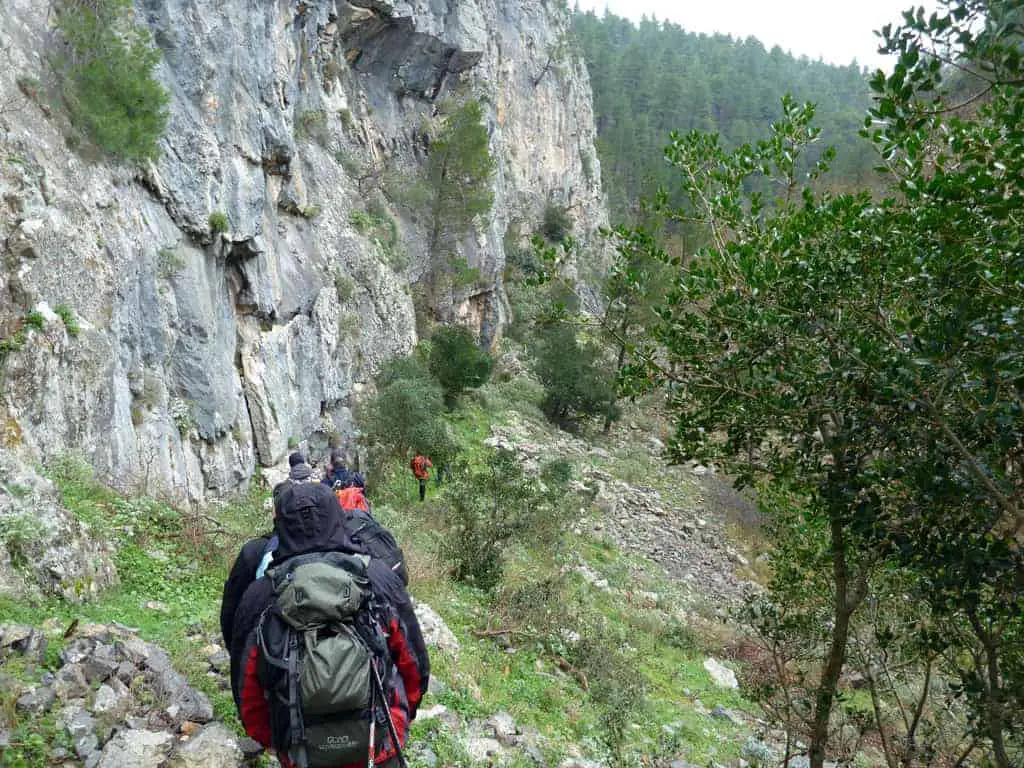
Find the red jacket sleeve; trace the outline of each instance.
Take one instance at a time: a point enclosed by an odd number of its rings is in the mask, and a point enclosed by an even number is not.
[[[422,678],[417,661],[411,650],[407,639],[397,618],[391,618],[388,635],[388,644],[392,659],[396,666],[404,686],[411,714],[414,716],[422,697]]]
[[[271,732],[269,707],[258,673],[258,660],[259,646],[254,643],[249,650],[244,670],[240,697],[241,701],[240,714],[243,726],[247,734],[266,748],[271,748]]]

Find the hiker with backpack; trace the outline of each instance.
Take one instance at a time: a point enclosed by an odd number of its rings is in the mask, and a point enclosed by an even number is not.
[[[347,488],[352,484],[352,473],[345,464],[345,459],[343,454],[340,449],[335,448],[331,452],[328,468],[321,482],[334,489]]]
[[[243,545],[234,563],[224,586],[220,616],[220,625],[225,648],[230,651],[233,646],[234,621],[237,609],[247,589],[252,582],[263,577],[273,558],[279,542],[278,534],[273,529],[268,533],[250,540]],[[299,467],[298,475],[300,479],[289,478],[275,485],[273,491],[272,519],[276,519],[279,502],[285,490],[291,487],[297,482],[308,482],[312,472],[306,474],[304,467],[308,467],[304,461],[296,461],[291,468]],[[232,655],[231,660],[232,671],[231,676],[233,685],[238,677],[235,667],[236,657]],[[238,699],[237,690],[233,688],[237,705]],[[302,457],[302,454],[294,453],[293,457]]]
[[[362,487],[354,485],[343,489],[335,489],[335,493],[344,515],[344,522],[347,532],[356,544],[363,547],[370,556],[383,561],[401,578],[404,585],[408,587],[409,577],[404,554],[392,533],[372,516],[369,502]]]
[[[405,764],[400,752],[429,680],[429,661],[420,629],[401,578],[384,561],[372,557],[345,531],[344,516],[334,493],[322,483],[299,483],[283,489],[276,506],[275,531],[279,542],[264,576],[249,583],[236,611],[231,632],[232,686],[243,725],[250,736],[276,753],[284,768],[355,768],[372,764],[391,767]]]
[[[431,460],[423,455],[418,454],[410,461],[410,467],[419,485],[419,498],[422,503],[425,499],[426,489],[426,485],[429,478],[429,471],[433,466]]]

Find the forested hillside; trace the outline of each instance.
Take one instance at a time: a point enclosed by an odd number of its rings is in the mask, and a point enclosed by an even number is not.
[[[638,24],[606,12],[602,17],[576,10],[573,29],[583,50],[590,74],[599,137],[598,149],[613,220],[624,220],[638,199],[660,185],[670,185],[677,174],[664,163],[662,153],[670,132],[697,129],[718,132],[728,147],[762,138],[769,123],[778,116],[781,96],[790,92],[798,101],[811,100],[818,105],[817,122],[823,135],[815,154],[829,144],[837,148],[832,185],[863,186],[870,178],[875,154],[857,137],[871,100],[865,74],[854,62],[844,68],[792,56],[776,46],[769,51],[755,38],[740,40],[724,35],[698,35],[666,21],[644,20]]]

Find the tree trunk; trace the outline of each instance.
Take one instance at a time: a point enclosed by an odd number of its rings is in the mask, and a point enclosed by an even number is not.
[[[617,399],[617,393],[614,392],[608,404],[602,433],[606,435],[609,433],[613,422],[613,413]],[[616,372],[621,371],[625,357],[626,351],[626,347],[625,343],[620,343],[619,351],[617,361]]]
[[[623,366],[627,349],[625,338],[625,332],[628,326],[628,315],[624,315],[619,329],[619,349],[617,358],[616,373],[617,377]],[[602,432],[606,435],[609,433],[613,420],[612,414],[617,398],[617,386],[609,403]]]
[[[1001,700],[1002,696],[999,667],[999,650],[992,632],[985,630],[975,610],[969,609],[967,614],[973,630],[984,647],[988,688],[984,693],[985,700],[984,713],[984,725],[993,748],[993,757],[998,768],[1012,768],[1004,738],[1004,726]]]
[[[850,619],[860,600],[853,592],[847,567],[843,526],[838,514],[833,510],[830,514],[832,564],[835,588],[833,624],[829,651],[823,665],[817,692],[811,734],[810,753],[810,768],[822,768],[826,755],[829,733],[830,716],[841,673],[844,665],[850,626]]]

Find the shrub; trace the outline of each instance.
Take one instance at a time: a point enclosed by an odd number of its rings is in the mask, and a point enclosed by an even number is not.
[[[422,362],[415,358],[406,358],[391,362],[378,378],[379,393],[363,407],[360,420],[365,435],[375,445],[381,456],[402,459],[414,453],[431,456],[439,466],[442,458],[449,460],[455,453],[455,446],[441,417],[443,410],[443,393],[441,387],[431,377]]]
[[[159,60],[159,52],[152,47],[148,32],[134,26],[131,0],[96,0],[90,3],[76,3],[69,0],[57,0],[55,7],[56,29],[66,44],[53,62],[61,82],[61,92],[73,123],[82,129],[102,151],[130,160],[150,159],[158,154],[158,142],[167,125],[169,95],[152,74]]]
[[[339,271],[334,275],[334,284],[339,303],[344,304],[354,295],[356,284],[352,278],[345,275]]]
[[[645,684],[635,651],[630,650],[629,638],[609,627],[603,616],[593,616],[581,621],[578,627],[580,638],[567,654],[570,661],[586,676],[591,700],[598,706],[603,739],[612,759],[612,766],[628,765],[625,749],[630,725],[645,708]]]
[[[581,419],[606,414],[615,407],[616,394],[613,375],[609,366],[603,364],[601,349],[592,344],[580,343],[574,326],[560,323],[541,329],[534,347],[535,371],[546,392],[540,408],[553,422],[566,429],[576,428]]]
[[[62,304],[55,307],[54,311],[61,319],[69,336],[73,338],[77,337],[80,333],[80,327],[75,317],[72,309],[68,305]]]
[[[32,309],[27,315],[25,319],[25,326],[40,331],[44,329],[45,319],[42,313]]]
[[[16,85],[23,95],[34,102],[38,102],[40,96],[41,86],[40,81],[34,77],[26,75],[19,75],[16,79]]]
[[[444,390],[446,405],[451,408],[460,394],[466,389],[479,387],[489,379],[493,368],[493,360],[489,354],[479,348],[470,331],[462,326],[445,326],[438,329],[431,338],[431,345],[429,357],[429,369],[438,380]]]
[[[169,278],[180,272],[186,265],[185,259],[174,248],[164,247],[158,251],[158,275],[162,278]]]
[[[295,129],[295,136],[299,139],[311,138],[324,146],[329,141],[328,122],[328,117],[326,112],[322,110],[309,110],[301,113],[298,118]]]
[[[24,568],[32,561],[32,545],[38,541],[44,532],[44,526],[36,517],[26,514],[18,514],[9,516],[0,516],[0,543],[7,551],[12,566],[16,568]]]
[[[513,454],[502,451],[490,455],[482,466],[465,467],[458,469],[451,493],[447,519],[452,533],[442,541],[442,554],[451,565],[454,578],[468,582],[486,591],[493,591],[501,579],[504,565],[503,554],[512,542],[537,542],[550,549],[560,541],[564,518],[554,507],[551,500],[561,498],[561,494],[543,491],[536,479],[525,477],[522,466]]]
[[[398,271],[405,268],[407,260],[402,247],[398,224],[384,203],[377,199],[368,201],[366,211],[354,211],[350,214],[349,222],[352,227],[375,243],[386,261],[394,270]]]
[[[548,241],[555,243],[564,241],[572,232],[572,221],[565,207],[549,202],[545,207],[542,224],[541,232]]]
[[[229,220],[227,215],[220,211],[215,211],[210,214],[208,220],[209,227],[212,234],[219,234],[226,233],[229,229]]]

